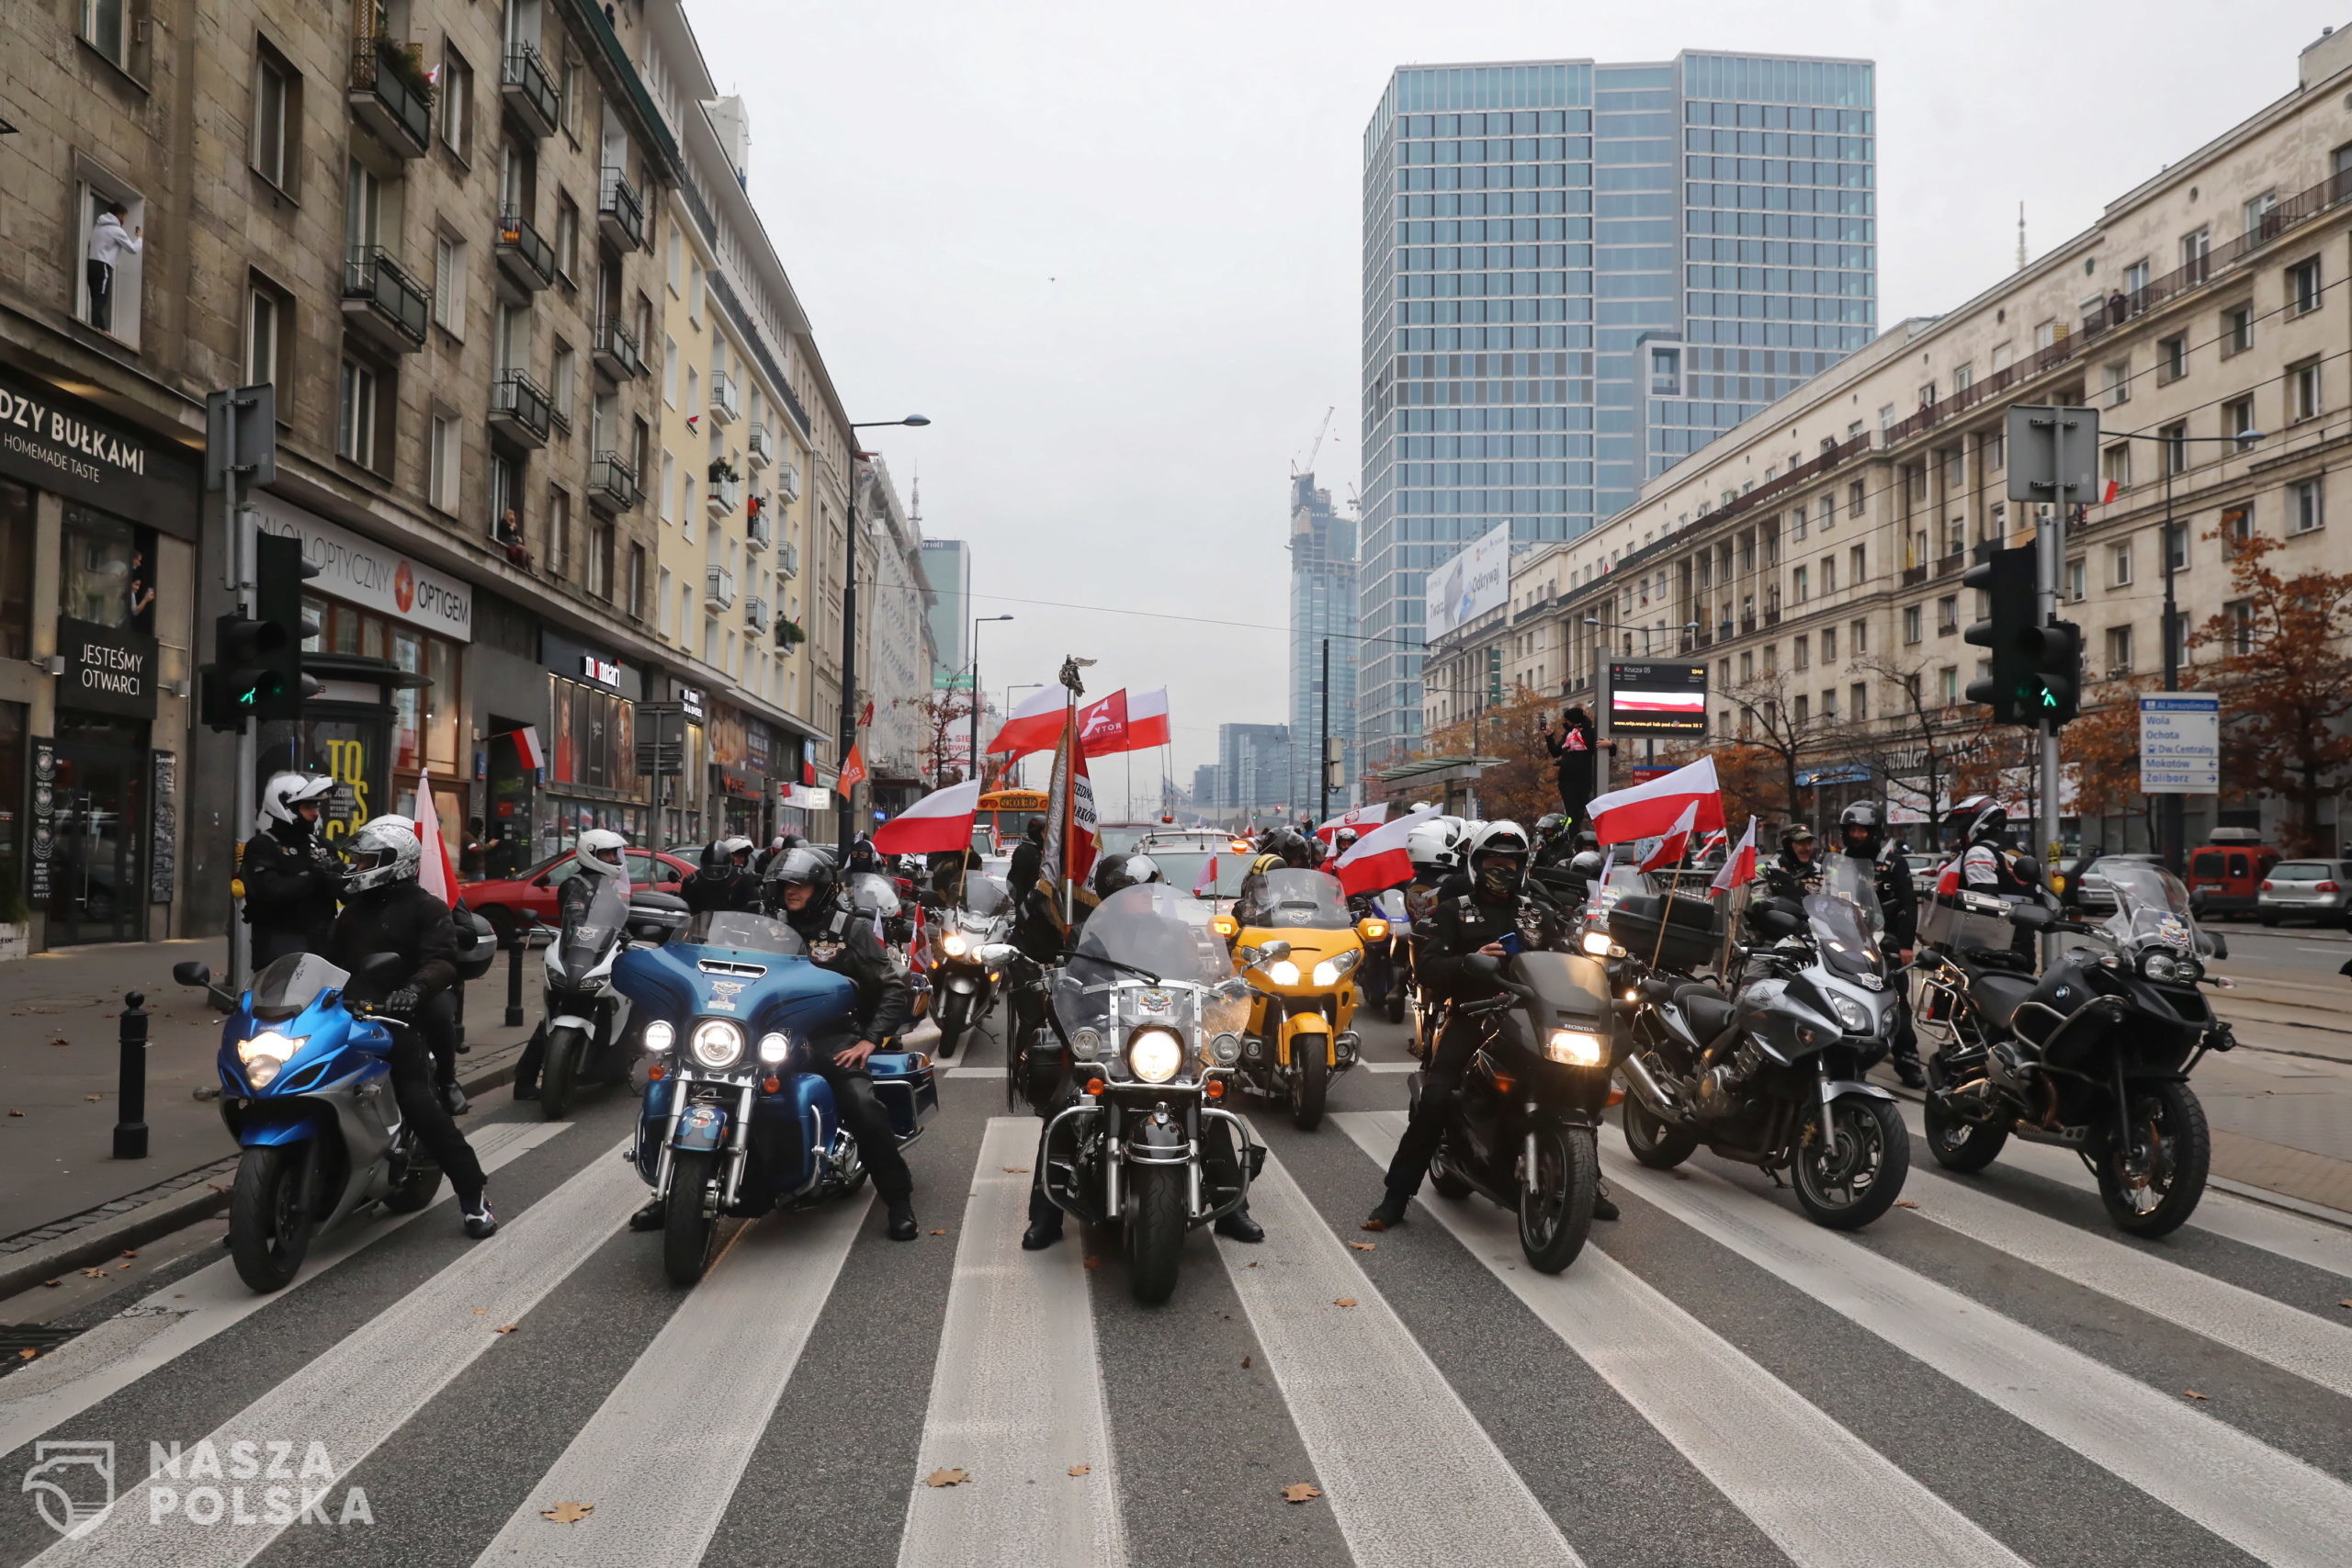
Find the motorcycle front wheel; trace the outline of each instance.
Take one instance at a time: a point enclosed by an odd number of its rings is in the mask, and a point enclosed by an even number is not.
[[[972,998],[967,994],[950,991],[939,1003],[934,1015],[940,1032],[938,1056],[944,1059],[955,1055],[965,1033],[970,1025],[972,1014]]]
[[[582,1031],[567,1027],[548,1030],[541,1075],[540,1103],[544,1122],[562,1121],[576,1090],[579,1067],[587,1044]]]
[[[665,1271],[672,1283],[688,1287],[699,1282],[707,1268],[717,1235],[717,1218],[709,1211],[705,1198],[716,1172],[717,1152],[698,1150],[674,1153],[664,1213],[663,1260]]]
[[[2169,1234],[2187,1220],[2200,1200],[2209,1174],[2210,1134],[2201,1104],[2187,1084],[2163,1082],[2148,1085],[2133,1097],[2129,1143],[2109,1132],[2091,1156],[2102,1201],[2113,1224],[2134,1236],[2152,1237]]]
[[[281,1289],[295,1278],[310,1245],[314,1223],[304,1203],[305,1145],[249,1147],[243,1152],[232,1191],[230,1217],[230,1247],[238,1275],[253,1291],[266,1293]]]
[[[1175,1288],[1182,1247],[1187,1229],[1185,1168],[1176,1165],[1147,1165],[1135,1168],[1130,1182],[1130,1197],[1123,1231],[1132,1295],[1138,1303],[1155,1306],[1167,1301]]]
[[[1532,1134],[1534,1157],[1532,1168],[1523,1173],[1519,1207],[1519,1235],[1524,1256],[1535,1270],[1550,1275],[1563,1271],[1579,1253],[1589,1233],[1599,1166],[1592,1132],[1589,1129],[1555,1123],[1538,1126]]]
[[[1875,1098],[1849,1093],[1809,1118],[1791,1168],[1799,1203],[1814,1222],[1829,1229],[1857,1229],[1882,1216],[1900,1194],[1908,1169],[1909,1138],[1895,1105]]]
[[[2009,1136],[2010,1125],[2005,1121],[1981,1124],[1972,1122],[1952,1112],[1942,1094],[1931,1089],[1922,1106],[1925,1135],[1931,1156],[1943,1169],[1966,1174],[1981,1171],[1998,1156]]]
[[[1324,1114],[1329,1072],[1327,1055],[1318,1036],[1303,1036],[1295,1047],[1289,1088],[1291,1118],[1297,1130],[1312,1132],[1319,1125]]]

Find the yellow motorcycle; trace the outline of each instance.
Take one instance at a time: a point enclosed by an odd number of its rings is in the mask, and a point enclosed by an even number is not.
[[[1351,1026],[1358,999],[1353,975],[1367,957],[1365,943],[1386,940],[1387,922],[1374,919],[1358,920],[1351,912],[1338,880],[1320,871],[1283,867],[1251,874],[1240,889],[1229,912],[1216,916],[1212,925],[1232,945],[1234,960],[1255,994],[1237,1075],[1243,1089],[1289,1106],[1294,1125],[1311,1132],[1322,1120],[1329,1084],[1359,1060],[1359,1038]]]

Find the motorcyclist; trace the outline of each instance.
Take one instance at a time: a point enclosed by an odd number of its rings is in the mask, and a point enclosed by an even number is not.
[[[2009,847],[2007,815],[1993,796],[1976,794],[1954,805],[1952,818],[1961,824],[1962,852],[1957,866],[1959,885],[1967,891],[1996,896],[2012,903],[2040,902],[2044,886],[2037,867],[2028,856]],[[2030,965],[2035,958],[2035,942],[2030,931],[2019,926],[2014,930],[2010,950]]]
[[[1331,847],[1331,858],[1335,860],[1343,856],[1355,847],[1360,838],[1358,830],[1352,828],[1340,828],[1334,832]]]
[[[582,831],[575,840],[571,872],[558,886],[559,929],[574,924],[586,914],[601,886],[611,880],[627,889],[626,837],[612,829],[592,829]],[[544,1059],[546,1025],[544,1020],[532,1034],[517,1062],[513,1098],[518,1101],[537,1100]]]
[[[1294,828],[1285,825],[1269,829],[1261,836],[1258,845],[1261,861],[1268,855],[1276,856],[1283,866],[1311,869],[1316,863],[1315,851],[1306,836]]]
[[[765,884],[769,908],[801,937],[814,964],[850,978],[856,990],[856,1017],[839,1037],[813,1054],[812,1067],[832,1086],[843,1124],[852,1134],[888,1212],[887,1235],[894,1241],[913,1241],[919,1233],[911,1201],[912,1178],[888,1116],[876,1097],[866,1067],[867,1058],[894,1036],[909,1018],[909,986],[875,933],[870,920],[858,916],[840,896],[833,864],[806,847],[790,850],[771,866]]]
[[[1872,802],[1860,802],[1846,807],[1839,819],[1839,851],[1871,876],[1884,920],[1882,942],[1891,959],[1908,964],[1916,946],[1917,923],[1917,899],[1905,862],[1886,840],[1879,809]],[[1925,1082],[1906,999],[1899,987],[1891,1057],[1898,1076],[1906,1088],[1921,1088]]]
[[[1046,827],[1046,819],[1041,816],[1031,816],[1025,823],[1023,839],[1012,850],[1007,874],[1008,885],[1016,898],[1025,898],[1034,888],[1041,874]]]
[[[1534,825],[1533,838],[1534,849],[1533,863],[1537,866],[1552,865],[1569,859],[1575,854],[1577,835],[1572,819],[1564,812],[1553,812],[1541,817]]]
[[[396,1021],[388,1065],[399,1111],[447,1178],[459,1201],[466,1235],[479,1241],[497,1230],[481,1165],[435,1089],[427,1020],[454,1000],[456,930],[448,905],[418,884],[423,844],[412,818],[389,815],[372,818],[352,836],[345,852],[345,905],[327,940],[327,960],[353,975],[345,998],[355,1006],[370,1007]],[[388,953],[401,960],[398,975],[386,978],[362,977],[365,961]]]
[[[797,835],[787,832],[775,834],[766,848],[761,851],[754,861],[752,868],[755,876],[763,878],[769,866],[787,850],[799,844],[802,840]]]
[[[1774,897],[1800,899],[1818,889],[1824,866],[1818,853],[1815,832],[1809,825],[1795,821],[1784,829],[1781,836],[1779,855],[1765,874],[1768,894]]]
[[[853,843],[847,858],[846,870],[849,874],[888,874],[888,870],[870,835],[862,835]]]
[[[238,874],[244,919],[252,928],[252,964],[255,972],[287,953],[307,953],[323,940],[336,919],[341,870],[318,829],[323,802],[337,786],[334,778],[287,772],[275,774],[263,786],[254,837],[241,846]]]
[[[680,893],[692,914],[729,910],[757,912],[760,908],[761,880],[749,869],[753,845],[748,838],[729,836],[706,846],[699,868],[682,882]]]
[[[1527,834],[1513,822],[1502,820],[1483,824],[1465,848],[1466,876],[1454,879],[1441,897],[1417,962],[1419,982],[1428,998],[1448,1004],[1478,1000],[1499,994],[1491,976],[1465,962],[1474,955],[1499,959],[1510,953],[1503,941],[1515,933],[1532,851]],[[1363,1226],[1381,1231],[1404,1223],[1408,1206],[1421,1184],[1443,1131],[1448,1104],[1477,1045],[1477,1024],[1448,1005],[1427,1067],[1422,1091],[1386,1172],[1385,1195]],[[1597,1219],[1616,1219],[1619,1211],[1604,1191],[1597,1189],[1593,1213]]]

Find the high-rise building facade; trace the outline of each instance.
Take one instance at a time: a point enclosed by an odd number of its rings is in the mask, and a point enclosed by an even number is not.
[[[1423,578],[1464,545],[1507,523],[1518,543],[1574,537],[1634,502],[1642,483],[1869,340],[1875,327],[1874,68],[1863,62],[1684,53],[1665,63],[1605,65],[1586,61],[1398,68],[1363,135],[1363,497],[1358,628],[1366,636],[1356,735],[1371,763],[1400,757],[1419,735]]]
[[[1356,529],[1354,520],[1337,512],[1328,490],[1317,488],[1312,472],[1293,477],[1291,492],[1290,730],[1304,740],[1294,749],[1290,799],[1306,807],[1321,798],[1315,739],[1326,734],[1340,740],[1351,781],[1358,667]],[[1327,709],[1325,689],[1327,668],[1329,689]]]
[[[1237,820],[1259,815],[1281,816],[1292,813],[1292,731],[1284,725],[1228,723],[1219,726],[1218,806],[1225,818]]]
[[[971,657],[971,556],[968,543],[963,540],[924,538],[921,546],[924,575],[933,593],[929,611],[930,628],[935,654],[933,686],[968,686]]]

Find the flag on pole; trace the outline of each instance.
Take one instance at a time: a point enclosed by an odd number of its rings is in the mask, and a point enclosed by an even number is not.
[[[1009,752],[1018,756],[1053,749],[1064,725],[1065,694],[1058,686],[1047,685],[1030,694],[1020,703],[985,750],[989,754]]]
[[[1333,863],[1331,870],[1350,896],[1388,888],[1408,879],[1413,872],[1408,846],[1412,829],[1440,815],[1436,807],[1426,807],[1376,827]]]
[[[1389,808],[1388,803],[1383,802],[1355,807],[1326,821],[1314,829],[1315,835],[1328,842],[1332,841],[1340,829],[1353,828],[1360,833],[1385,821]]]
[[[1067,716],[1062,737],[1056,748],[1056,761],[1048,793],[1046,840],[1041,862],[1041,878],[1056,885],[1082,883],[1091,871],[1095,857],[1097,814],[1083,749],[1078,745],[1075,719]]]
[[[452,908],[458,900],[457,885],[446,841],[442,835],[430,784],[429,771],[421,772],[416,790],[415,825],[422,852],[419,874],[419,885]]]
[[[1757,864],[1756,839],[1757,818],[1751,816],[1743,837],[1727,856],[1724,863],[1711,884],[1711,891],[1726,893],[1755,879]]]
[[[857,727],[861,728],[869,728],[873,722],[876,709],[874,701],[870,699],[865,705]]]
[[[1091,758],[1124,752],[1129,750],[1130,717],[1127,693],[1124,689],[1114,692],[1081,710],[1079,716],[1079,731],[1085,756]]]
[[[1683,857],[1693,827],[1699,801],[1693,798],[1674,824],[1661,839],[1653,852],[1640,863],[1637,869],[1645,873],[1678,864]]]
[[[1165,687],[1153,691],[1136,694],[1127,701],[1129,728],[1126,749],[1140,750],[1170,744],[1168,696]]]
[[[875,830],[873,837],[876,852],[886,855],[944,852],[968,849],[980,791],[979,782],[973,779],[928,795]]]
[[[535,727],[524,726],[510,732],[522,768],[532,770],[543,769],[548,765],[545,747]]]
[[[1601,844],[1612,844],[1671,831],[1681,818],[1686,806],[1695,805],[1691,826],[1700,831],[1725,826],[1717,777],[1713,756],[1702,756],[1699,761],[1653,780],[1592,798],[1588,807],[1589,824]]]
[[[854,743],[838,774],[837,787],[845,795],[868,778],[868,772],[862,757],[862,747]]]
[[[1218,880],[1220,856],[1212,854],[1191,889],[1194,897],[1205,897],[1213,892]]]

